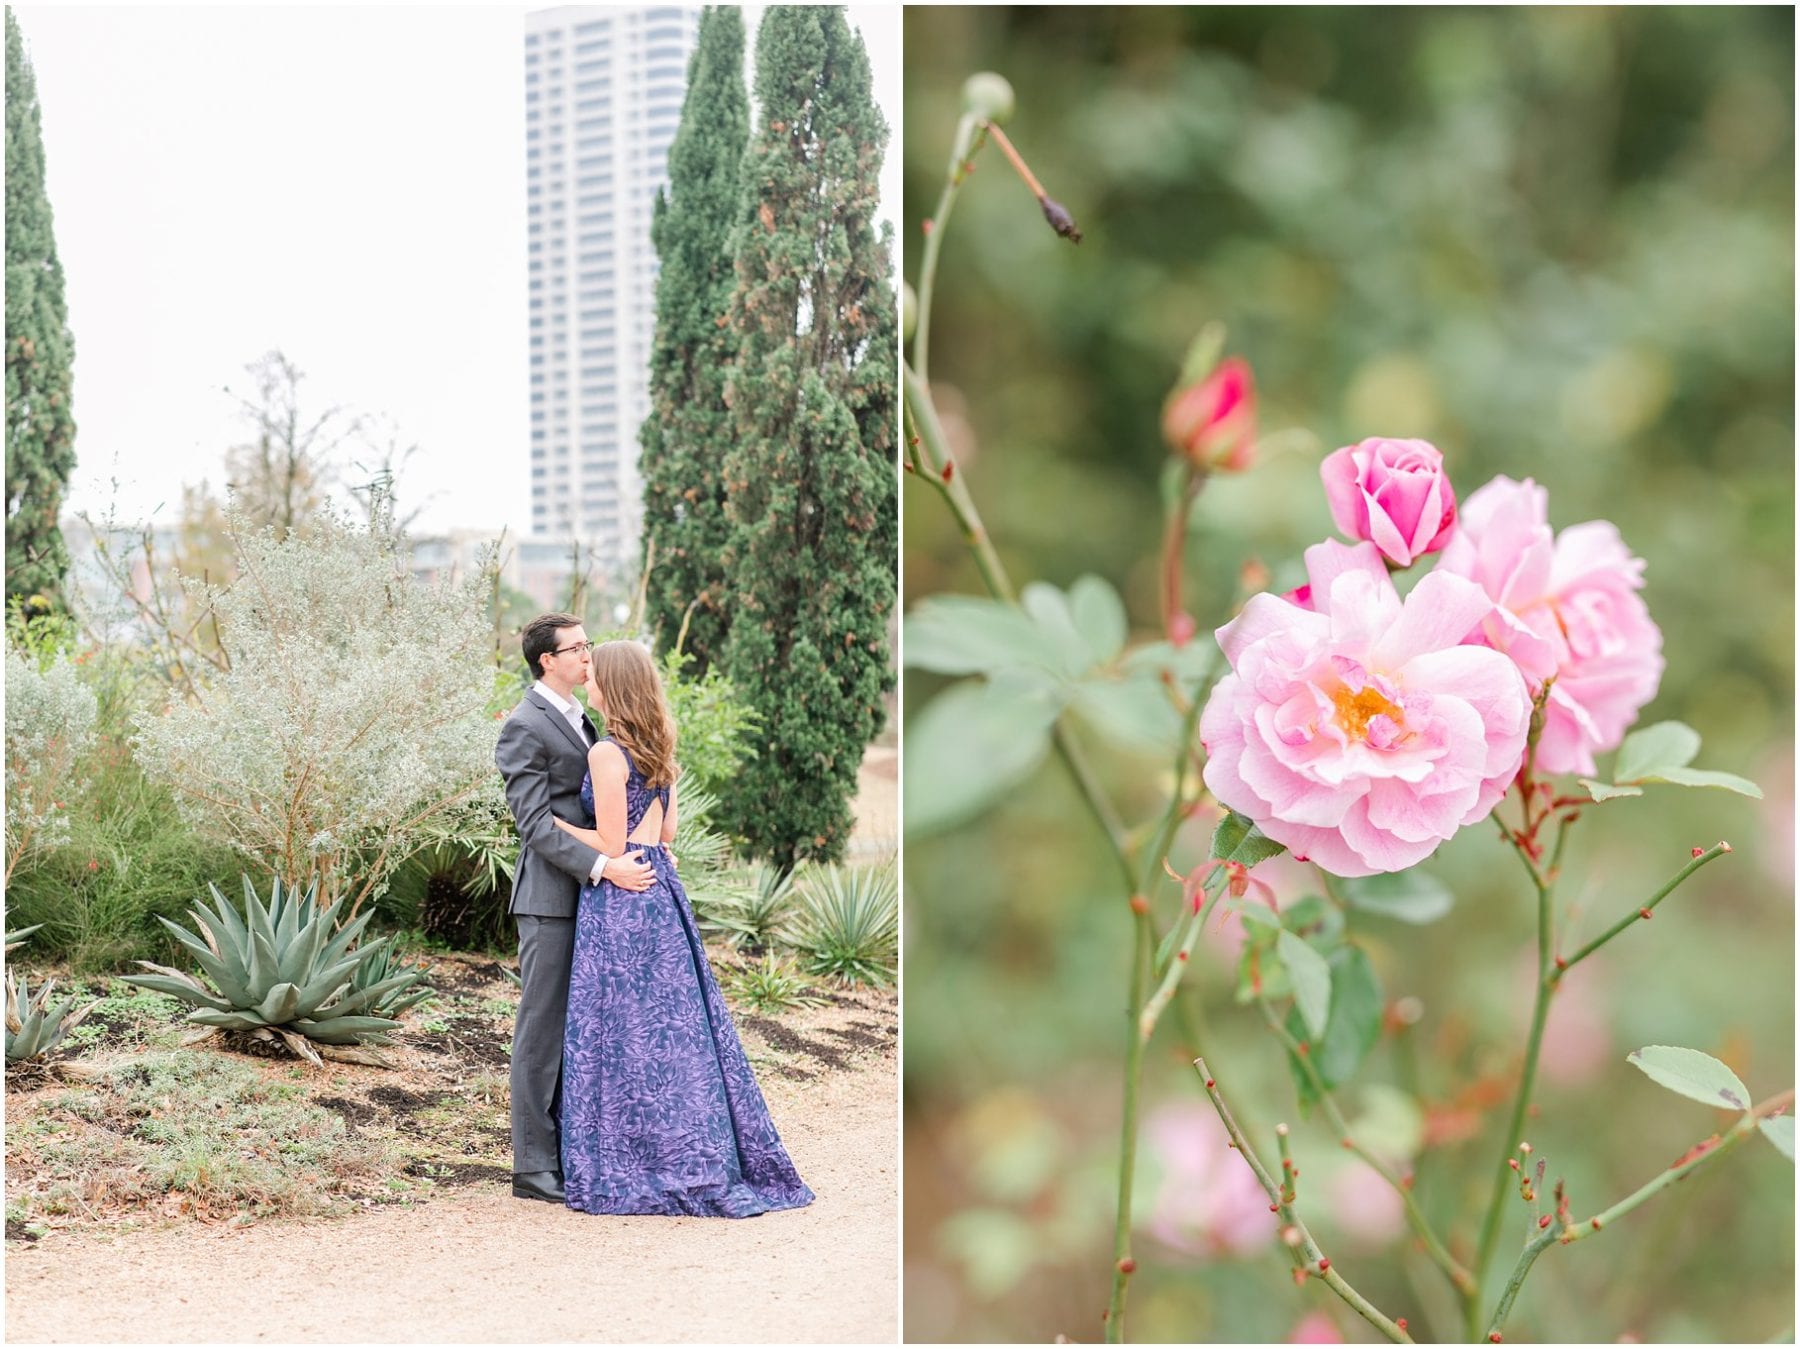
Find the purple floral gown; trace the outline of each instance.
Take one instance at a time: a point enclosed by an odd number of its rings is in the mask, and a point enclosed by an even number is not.
[[[746,1217],[809,1204],[815,1196],[799,1177],[777,1135],[704,952],[696,921],[665,847],[633,844],[656,873],[652,886],[635,894],[606,881],[583,886],[579,902],[564,1044],[560,1120],[562,1163],[568,1206],[587,1213]],[[638,827],[653,799],[668,809],[669,788],[650,789],[627,753],[627,836]],[[590,779],[580,791],[591,821],[595,808]]]

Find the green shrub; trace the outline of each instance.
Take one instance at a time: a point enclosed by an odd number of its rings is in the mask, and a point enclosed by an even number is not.
[[[150,782],[139,768],[125,740],[109,728],[108,703],[120,695],[103,687],[99,694],[101,731],[75,763],[69,789],[66,842],[54,851],[29,858],[17,867],[6,890],[9,923],[42,925],[34,943],[34,954],[67,962],[74,973],[109,971],[138,958],[167,959],[177,948],[155,923],[155,914],[177,910],[203,889],[209,878],[234,869],[241,861],[228,848],[200,839],[181,816],[169,789]]]
[[[758,862],[745,873],[721,873],[698,884],[684,883],[703,933],[726,940],[733,946],[761,949],[772,945],[786,929],[794,911],[794,876],[769,863]]]
[[[373,914],[368,912],[337,929],[336,921],[343,899],[321,908],[314,888],[302,896],[276,879],[265,909],[246,875],[244,879],[245,915],[241,918],[216,887],[209,885],[214,905],[199,901],[189,911],[203,938],[165,919],[160,920],[200,964],[212,987],[176,969],[139,961],[153,973],[126,977],[126,983],[171,995],[197,1007],[187,1019],[211,1031],[244,1031],[263,1041],[278,1038],[298,1055],[318,1065],[321,1061],[315,1042],[340,1059],[380,1064],[383,1060],[355,1046],[389,1043],[384,1033],[400,1023],[374,1009],[407,1006],[419,999],[399,997],[422,977],[423,969],[402,965],[389,968],[390,937],[350,950]]]
[[[748,968],[728,971],[723,982],[725,991],[731,999],[760,1013],[777,1011],[790,1007],[810,1007],[819,1005],[825,1000],[809,991],[813,985],[798,972],[790,958],[778,958],[774,952],[767,952],[759,963]]]
[[[793,945],[804,954],[806,969],[850,982],[886,985],[894,979],[898,958],[898,878],[894,864],[874,866],[827,865],[809,869],[797,883],[798,904],[793,926]]]

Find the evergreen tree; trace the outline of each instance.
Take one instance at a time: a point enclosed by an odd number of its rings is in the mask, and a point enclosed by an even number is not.
[[[728,626],[722,557],[727,530],[719,471],[720,452],[730,433],[723,384],[732,346],[724,324],[735,282],[729,243],[740,192],[740,170],[749,132],[748,98],[743,76],[744,28],[740,9],[713,5],[702,14],[678,131],[670,149],[668,190],[656,200],[652,236],[660,261],[656,327],[650,366],[651,413],[641,428],[645,563],[650,567],[645,606],[660,649],[670,650],[687,624],[683,650],[696,656],[700,674],[718,659]]]
[[[6,593],[9,598],[41,593],[59,601],[70,558],[58,524],[64,492],[75,462],[72,404],[72,339],[67,326],[63,275],[55,247],[51,208],[45,190],[45,163],[35,79],[11,8],[6,13],[5,174],[6,296]]]
[[[738,283],[728,324],[738,350],[727,392],[733,431],[722,463],[732,535],[726,555],[732,615],[725,662],[727,673],[761,717],[760,747],[729,796],[734,828],[779,865],[841,856],[851,825],[850,803],[864,749],[882,724],[882,695],[893,682],[887,632],[897,592],[896,315],[889,269],[891,229],[877,229],[878,175],[888,129],[872,101],[868,55],[839,7],[774,6],[758,29],[756,84],[761,123],[746,160],[735,250]]]

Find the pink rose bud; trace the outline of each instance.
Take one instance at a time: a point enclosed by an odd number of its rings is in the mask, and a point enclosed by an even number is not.
[[[1187,457],[1196,467],[1225,471],[1243,471],[1254,461],[1255,419],[1255,392],[1252,372],[1246,361],[1235,357],[1222,361],[1201,379],[1177,388],[1163,405],[1162,430],[1171,448]]]
[[[1444,470],[1441,452],[1424,440],[1371,438],[1333,452],[1322,462],[1321,473],[1331,513],[1339,531],[1356,540],[1373,542],[1388,561],[1403,568],[1444,546],[1454,529],[1457,513],[1455,494]]]

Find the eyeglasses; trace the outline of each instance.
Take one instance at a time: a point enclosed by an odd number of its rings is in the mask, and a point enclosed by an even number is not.
[[[555,649],[549,654],[558,655],[573,652],[591,652],[595,644],[591,641],[586,641]]]

